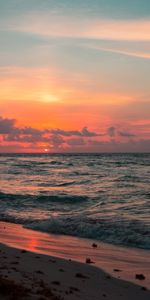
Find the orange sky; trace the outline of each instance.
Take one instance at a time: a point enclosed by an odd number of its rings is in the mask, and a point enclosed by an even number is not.
[[[51,2],[45,6],[38,0],[35,8],[34,0],[27,0],[26,5],[21,4],[15,5],[18,0],[12,0],[13,6],[9,6],[7,0],[1,8],[0,17],[1,32],[0,65],[0,152],[23,151],[38,151],[43,152],[45,148],[49,151],[96,151],[134,151],[148,151],[150,138],[149,130],[150,120],[150,90],[149,86],[150,68],[150,22],[146,7],[140,6],[135,8],[129,0],[124,4],[120,4],[115,0],[117,6],[110,4],[110,12],[102,0],[89,3],[85,5],[77,3],[69,4],[64,0],[62,5]],[[49,136],[45,136],[42,130],[51,130],[57,129],[71,132],[55,133],[49,132]],[[15,119],[14,125],[6,132],[7,127],[10,119]],[[32,133],[23,133],[24,128],[32,128]],[[87,128],[88,132],[83,133],[82,128]],[[76,134],[70,134],[74,130],[79,132]],[[126,9],[124,9],[121,5],[125,5]],[[36,129],[40,131],[37,135]]]

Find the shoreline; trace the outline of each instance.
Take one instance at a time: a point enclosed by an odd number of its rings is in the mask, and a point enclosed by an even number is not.
[[[86,240],[74,237],[49,234],[31,230],[30,229],[26,229],[21,225],[10,223],[4,222],[0,222],[0,243],[17,249],[24,249],[31,252],[56,257],[61,259],[70,260],[83,263],[85,265],[86,258],[90,258],[94,263],[91,265],[100,268],[111,275],[111,276],[137,284],[145,287],[150,289],[150,277],[149,273],[150,265],[150,256],[149,252],[142,249],[135,249],[116,246],[96,241],[86,239]],[[137,274],[144,274],[146,280],[139,280],[135,278]],[[97,247],[92,247],[93,241]]]

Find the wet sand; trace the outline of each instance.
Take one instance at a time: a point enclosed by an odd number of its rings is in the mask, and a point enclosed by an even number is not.
[[[149,270],[149,255],[148,251],[124,248],[96,242],[93,244],[91,240],[85,240],[64,236],[49,235],[47,234],[25,229],[21,225],[17,225],[1,222],[0,225],[0,256],[0,299],[44,299],[75,299],[90,300],[107,298],[108,299],[149,299],[150,293],[148,290],[150,281],[148,272]],[[134,281],[137,285],[118,279],[121,278],[130,281]],[[86,260],[94,263],[90,264],[86,263]],[[137,275],[143,275],[143,278],[136,276]],[[6,293],[11,290],[11,295]],[[103,269],[109,273],[106,273],[100,269]],[[15,298],[9,298],[10,296]]]

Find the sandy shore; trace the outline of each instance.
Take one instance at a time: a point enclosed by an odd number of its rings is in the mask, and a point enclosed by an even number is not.
[[[132,272],[133,277],[135,278],[136,274],[143,274],[146,278],[142,280],[135,279],[137,284],[141,284],[142,286],[133,284],[113,277],[93,265],[73,261],[69,258],[64,260],[60,256],[63,257],[65,250],[62,248],[60,252],[59,259],[51,255],[48,248],[53,248],[53,255],[58,251],[56,244],[60,243],[61,247],[67,242],[61,237],[57,237],[55,247],[54,246],[54,237],[36,232],[24,229],[20,226],[7,223],[0,223],[0,242],[17,248],[10,247],[0,244],[0,299],[8,299],[12,300],[25,299],[36,299],[40,300],[49,299],[67,299],[71,300],[78,299],[85,300],[104,299],[104,298],[112,300],[123,299],[150,299],[150,293],[146,286],[147,274],[146,268],[144,272]],[[99,243],[95,249],[88,242],[88,241],[84,241],[86,245],[83,262],[88,256],[92,261],[101,251]],[[118,256],[116,256],[115,268],[111,273],[119,278],[124,271],[118,268]],[[81,244],[81,248],[83,248],[82,241],[78,240],[78,247],[80,250],[78,254],[82,252],[80,248],[79,241]],[[44,255],[40,254],[42,247],[49,255]],[[70,244],[68,244],[68,253],[70,253],[71,245],[71,240],[69,237]],[[76,238],[72,247],[72,248],[75,253],[75,244]],[[134,269],[140,271],[138,266]],[[111,253],[109,253],[109,257],[111,257]],[[24,250],[25,248],[31,251]],[[118,254],[120,249],[119,247]]]

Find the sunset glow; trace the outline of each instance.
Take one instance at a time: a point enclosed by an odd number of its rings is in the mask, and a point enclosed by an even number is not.
[[[26,0],[24,4],[18,0],[6,1],[1,4],[0,15],[0,36],[1,40],[0,55],[0,152],[125,152],[136,151],[148,152],[150,148],[150,135],[149,131],[150,125],[150,87],[149,83],[150,73],[150,14],[150,5],[148,1],[127,1],[123,3],[117,0],[108,0],[106,5],[104,0],[84,1],[76,1],[72,3],[67,0],[59,1]]]

